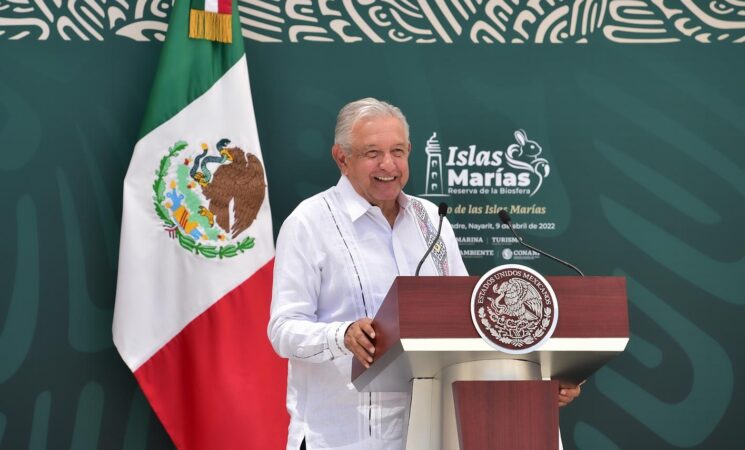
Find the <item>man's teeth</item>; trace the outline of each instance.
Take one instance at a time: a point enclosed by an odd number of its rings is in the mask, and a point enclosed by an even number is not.
[[[374,178],[380,181],[391,181],[395,179],[396,178],[392,176],[386,177],[381,177],[379,176]]]

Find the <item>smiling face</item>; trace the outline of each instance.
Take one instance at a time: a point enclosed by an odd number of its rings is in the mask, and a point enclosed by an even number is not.
[[[387,218],[392,213],[394,218],[398,210],[396,200],[409,178],[408,159],[410,148],[404,126],[398,118],[391,116],[360,118],[353,127],[350,153],[346,153],[338,144],[333,147],[332,153],[343,174],[349,179],[356,192],[371,204],[379,206]]]

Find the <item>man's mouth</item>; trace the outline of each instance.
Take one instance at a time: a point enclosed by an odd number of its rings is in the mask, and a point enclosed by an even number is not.
[[[387,182],[389,182],[395,180],[396,177],[392,176],[375,176],[374,179],[378,181]]]

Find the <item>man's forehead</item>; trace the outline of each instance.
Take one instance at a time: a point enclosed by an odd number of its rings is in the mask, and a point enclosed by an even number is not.
[[[361,144],[358,146],[362,149],[368,150],[373,149],[380,149],[381,147],[380,143],[368,143],[366,144]],[[392,148],[402,147],[406,147],[408,146],[408,142],[404,141],[399,141],[401,142],[395,142],[389,145]]]
[[[373,117],[360,119],[354,123],[352,130],[352,134],[361,137],[369,137],[371,138],[377,135],[387,135],[399,133],[401,134],[401,139],[406,140],[406,130],[402,121],[394,116],[383,116],[381,117]]]

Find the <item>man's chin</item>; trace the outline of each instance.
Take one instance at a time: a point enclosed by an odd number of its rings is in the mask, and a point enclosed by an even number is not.
[[[379,189],[376,189],[377,195],[383,198],[391,196],[397,196],[400,191],[402,190],[400,186],[396,185],[392,185],[388,186],[380,186]]]

